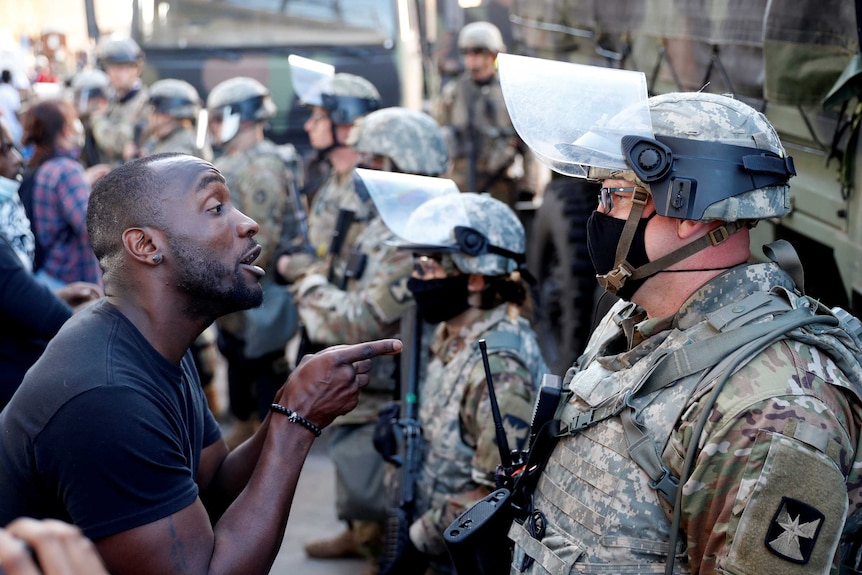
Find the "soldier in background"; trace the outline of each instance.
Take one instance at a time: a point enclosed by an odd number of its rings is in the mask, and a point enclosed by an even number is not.
[[[149,89],[148,112],[142,145],[139,151],[141,156],[147,156],[167,152],[183,153],[196,156],[207,161],[212,161],[212,150],[203,137],[199,138],[197,132],[197,121],[201,108],[201,101],[196,89],[190,83],[177,79],[163,79],[152,84]]]
[[[462,192],[488,193],[512,207],[520,200],[530,200],[537,190],[539,167],[532,154],[515,132],[506,109],[496,69],[496,54],[506,51],[499,28],[488,22],[474,22],[463,27],[458,36],[458,47],[464,58],[465,73],[444,86],[436,115],[439,124],[445,128],[453,167],[451,176]]]
[[[98,61],[109,77],[112,92],[108,105],[91,112],[91,124],[101,162],[115,166],[139,155],[135,141],[135,130],[141,128],[145,121],[145,107],[148,100],[148,92],[141,79],[143,67],[143,54],[139,46],[133,39],[126,37],[109,37],[98,49]]]
[[[258,260],[270,275],[263,280],[270,283],[274,274],[273,258],[284,238],[291,243],[302,243],[296,209],[293,176],[278,147],[264,137],[264,123],[277,112],[266,87],[251,77],[236,77],[220,83],[210,92],[207,102],[210,130],[223,152],[214,164],[225,177],[233,205],[259,223],[260,232],[254,235],[262,250]],[[251,435],[266,415],[277,391],[287,375],[287,366],[283,359],[284,342],[276,343],[274,350],[258,355],[258,351],[249,349],[245,335],[249,320],[249,312],[237,312],[218,319],[220,350],[227,360],[230,411],[235,419],[233,430],[226,440],[231,449]]]
[[[392,337],[399,333],[400,317],[412,300],[407,285],[413,265],[411,254],[394,249],[393,236],[374,209],[366,192],[355,197],[371,215],[366,226],[351,245],[347,257],[335,260],[336,275],[329,281],[325,270],[319,266],[298,279],[293,287],[300,316],[312,341],[326,345],[364,341],[371,336]],[[327,558],[361,555],[372,559],[366,573],[376,573],[376,560],[382,548],[383,522],[386,510],[383,488],[384,464],[371,442],[379,410],[392,400],[394,388],[394,362],[380,361],[373,368],[368,386],[362,390],[357,408],[334,422],[328,450],[336,469],[336,507],[339,518],[348,522],[348,529],[334,537],[309,542],[304,549],[310,557]],[[380,170],[435,176],[447,171],[447,152],[440,128],[429,115],[402,108],[387,108],[373,112],[358,121],[347,141],[358,152],[360,163]]]
[[[279,261],[279,272],[286,283],[293,283],[317,259],[323,259],[327,254],[340,209],[348,209],[354,212],[353,222],[348,229],[344,246],[349,245],[359,233],[371,216],[369,208],[358,200],[354,190],[353,171],[357,164],[357,153],[347,142],[348,135],[356,120],[380,107],[380,95],[374,85],[364,78],[351,74],[339,73],[321,79],[308,94],[299,94],[302,103],[311,107],[312,112],[304,127],[312,146],[317,152],[318,156],[330,165],[329,172],[313,195],[308,215],[308,231],[311,253],[305,254],[294,254]]]
[[[84,130],[84,141],[80,157],[81,163],[87,168],[101,163],[99,151],[93,133],[91,120],[93,113],[97,110],[106,108],[108,104],[108,94],[110,83],[108,76],[101,69],[83,69],[76,73],[71,80],[72,98]]]

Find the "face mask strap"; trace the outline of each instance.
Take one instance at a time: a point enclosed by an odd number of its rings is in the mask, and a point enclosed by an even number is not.
[[[597,276],[598,281],[602,288],[612,293],[616,293],[633,273],[634,269],[626,260],[636,231],[650,194],[643,188],[638,186],[632,194],[632,207],[623,229],[617,248],[615,256],[615,268],[606,274]]]

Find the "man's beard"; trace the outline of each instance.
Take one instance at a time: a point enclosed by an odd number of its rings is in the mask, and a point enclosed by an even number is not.
[[[185,312],[192,317],[216,318],[237,311],[259,306],[263,300],[263,293],[259,282],[249,286],[238,261],[231,272],[229,267],[219,262],[215,254],[180,237],[169,237],[168,241],[174,258],[178,259],[176,268],[178,272],[177,285],[190,295]],[[223,280],[227,277],[231,278],[229,285],[224,285]],[[250,248],[255,244],[251,241]]]

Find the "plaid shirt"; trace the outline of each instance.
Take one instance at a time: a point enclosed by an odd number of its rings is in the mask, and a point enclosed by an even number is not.
[[[43,269],[52,277],[64,282],[85,281],[100,284],[102,273],[88,240],[86,225],[86,212],[91,189],[85,177],[84,169],[70,151],[59,151],[58,155],[44,162],[37,170],[33,191],[33,215],[37,241],[42,245],[45,255]]]

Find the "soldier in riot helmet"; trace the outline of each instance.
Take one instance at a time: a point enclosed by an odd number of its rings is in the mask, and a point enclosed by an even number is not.
[[[450,180],[448,191],[412,206],[408,203],[422,184],[406,185],[407,197],[385,196],[369,185],[376,206],[399,239],[399,249],[413,254],[414,269],[408,284],[424,321],[436,325],[430,344],[428,366],[419,383],[419,421],[421,426],[423,459],[417,483],[417,517],[409,527],[410,548],[394,573],[425,573],[423,566],[430,563],[430,573],[454,573],[444,542],[443,531],[459,514],[495,489],[495,474],[501,462],[483,360],[476,342],[486,340],[493,383],[509,446],[517,450],[526,448],[532,407],[539,381],[547,369],[532,328],[522,313],[529,308],[529,291],[523,276],[530,277],[524,268],[525,230],[512,209],[488,195],[460,193]]]
[[[267,88],[252,77],[236,77],[215,85],[207,99],[209,126],[215,142],[224,151],[213,163],[224,176],[234,205],[258,222],[261,231],[254,237],[262,249],[259,261],[270,274],[264,281],[272,282],[274,258],[284,242],[294,245],[302,241],[296,207],[293,173],[281,149],[264,136],[264,123],[277,112]],[[252,312],[237,312],[218,319],[220,350],[227,360],[230,410],[234,418],[233,429],[227,440],[230,447],[234,447],[251,435],[259,422],[265,417],[280,382],[284,380],[286,367],[283,361],[283,347],[286,341],[273,341],[270,349],[252,349],[248,335],[257,328]],[[270,299],[269,304],[273,313],[283,309]]]
[[[357,163],[357,153],[346,141],[355,121],[380,107],[380,94],[373,84],[366,79],[352,74],[336,73],[332,66],[293,55],[290,59],[293,84],[301,103],[310,108],[311,114],[304,126],[312,147],[316,150],[318,157],[328,165],[328,170],[315,181],[309,181],[304,192],[311,200],[308,216],[308,233],[311,246],[311,254],[298,254],[279,263],[279,270],[286,282],[293,282],[314,260],[326,257],[340,209],[354,211],[353,223],[349,227],[344,245],[349,244],[356,237],[370,217],[370,211],[357,199],[353,183],[353,171]]]
[[[112,36],[106,38],[97,48],[98,63],[109,77],[111,90],[110,98],[106,106],[93,111],[91,119],[92,130],[99,152],[101,162],[116,165],[138,156],[135,134],[140,131],[146,121],[146,113],[145,109],[148,99],[148,92],[141,79],[144,60],[143,53],[137,43],[129,37]]]
[[[788,243],[775,243],[763,251],[774,262],[750,263],[749,230],[759,220],[784,216],[790,211],[789,180],[796,173],[774,129],[761,113],[730,97],[704,93],[674,93],[648,98],[643,74],[507,56],[500,64],[501,75],[518,83],[506,97],[520,134],[530,145],[547,152],[548,163],[560,172],[602,182],[601,195],[587,226],[588,247],[602,287],[621,298],[599,324],[583,354],[565,376],[557,418],[536,441],[530,456],[537,473],[525,472],[514,495],[521,508],[508,534],[514,542],[513,571],[535,574],[567,572],[696,573],[829,573],[843,532],[859,525],[862,410],[858,345],[834,311],[802,295],[802,272]],[[576,91],[589,100],[571,104],[566,91]]]
[[[168,152],[185,153],[212,162],[212,150],[203,137],[199,139],[196,127],[202,103],[196,89],[186,81],[175,79],[163,79],[152,84],[149,89],[148,114],[139,155],[146,156]]]
[[[451,158],[453,163],[452,178],[461,190],[478,193],[486,192],[513,208],[517,200],[530,200],[537,190],[540,166],[515,132],[505,106],[496,69],[496,56],[506,50],[499,28],[488,22],[473,22],[463,27],[458,36],[458,47],[464,60],[465,71],[462,75],[444,85],[436,115],[438,122],[446,129]]]

